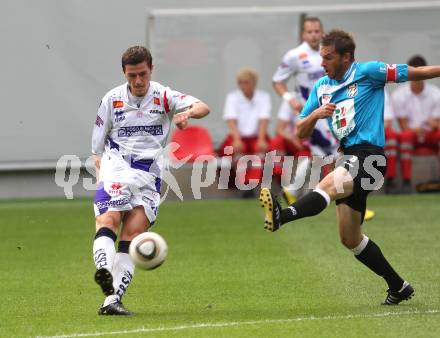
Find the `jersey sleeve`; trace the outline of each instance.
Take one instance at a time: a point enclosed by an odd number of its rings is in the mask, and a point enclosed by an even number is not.
[[[107,139],[108,134],[112,126],[111,107],[109,103],[111,102],[108,97],[104,97],[99,106],[92,135],[92,153],[96,155],[101,155],[104,151],[105,143]]]
[[[184,94],[180,92],[171,89],[167,87],[163,92],[163,106],[165,111],[170,117],[177,113],[184,111],[190,107],[195,103],[200,101],[200,100],[192,96]]]
[[[231,92],[230,94],[227,95],[225,102],[223,114],[223,119],[226,120],[233,119],[237,119],[238,117],[237,110],[236,112],[237,106],[236,108],[235,99]]]
[[[404,82],[408,80],[408,65],[404,64],[387,64],[383,62],[376,61],[372,61],[364,64],[365,65],[364,70],[369,79],[370,79],[375,87],[379,87],[383,86],[388,82],[394,82],[398,83],[400,82]]]
[[[281,63],[280,64],[274,74],[272,78],[273,83],[274,82],[286,82],[291,76],[296,74],[298,70],[297,63],[297,59],[291,52],[287,52],[284,56]]]
[[[309,96],[302,110],[299,115],[299,118],[302,119],[306,118],[308,116],[315,110],[320,106],[317,94],[317,83],[315,83]]]

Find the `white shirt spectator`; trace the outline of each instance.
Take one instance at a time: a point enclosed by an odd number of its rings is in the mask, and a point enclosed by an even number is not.
[[[265,119],[270,119],[271,115],[271,103],[270,96],[267,92],[259,90],[255,90],[253,97],[249,99],[243,94],[241,90],[235,90],[227,95],[223,115],[224,120],[237,120],[237,127],[241,137],[256,137],[258,134],[258,129],[259,121]]]
[[[384,90],[384,120],[394,120],[395,116],[394,115],[391,98],[387,90]]]
[[[402,118],[407,118],[409,128],[413,129],[421,127],[428,130],[430,129],[427,123],[428,118],[440,118],[440,89],[433,85],[425,82],[423,90],[420,94],[414,94],[410,88],[410,84],[403,85],[394,91],[392,98],[393,108],[397,117]]]

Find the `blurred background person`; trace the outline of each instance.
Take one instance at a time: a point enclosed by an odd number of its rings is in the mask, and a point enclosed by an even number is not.
[[[438,153],[439,149],[440,135],[439,127],[440,117],[440,89],[433,85],[424,81],[412,81],[399,87],[394,91],[392,96],[393,108],[399,122],[401,130],[400,139],[400,162],[401,166],[403,183],[402,188],[403,193],[412,193],[411,180],[412,171],[411,168],[411,158],[415,149],[421,148],[425,148]],[[423,56],[415,55],[409,59],[408,66],[419,67],[426,66],[427,62]]]
[[[385,193],[393,193],[397,192],[396,189],[395,179],[397,170],[397,163],[399,152],[400,133],[399,130],[396,130],[395,125],[397,123],[395,115],[393,109],[390,95],[386,89],[384,89],[384,118],[385,140],[385,145],[384,149],[387,160],[387,167],[385,185]]]
[[[228,94],[225,101],[223,117],[227,124],[228,128],[228,135],[220,147],[220,156],[231,155],[225,148],[232,146],[233,150],[233,164],[235,168],[235,174],[238,178],[241,184],[246,184],[251,180],[256,180],[261,181],[263,167],[262,161],[269,146],[269,139],[267,131],[272,109],[270,96],[267,92],[257,89],[258,75],[254,69],[248,68],[241,68],[237,74],[237,82],[239,89],[233,91]],[[243,155],[256,155],[260,157],[261,161],[261,165],[254,165],[248,167],[236,168],[237,162]],[[242,197],[249,198],[254,197],[254,190],[245,190]]]

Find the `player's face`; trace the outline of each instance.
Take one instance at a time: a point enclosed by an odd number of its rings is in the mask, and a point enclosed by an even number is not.
[[[322,66],[329,78],[335,79],[337,80],[342,79],[343,75],[344,75],[346,70],[344,65],[343,58],[339,53],[337,53],[334,44],[329,46],[321,46],[320,53],[322,60]]]
[[[323,33],[322,28],[320,22],[316,21],[306,21],[304,24],[302,36],[303,40],[309,44],[312,49],[318,50],[319,48],[320,41],[322,37]]]
[[[246,97],[251,98],[252,98],[256,87],[256,82],[251,79],[247,78],[243,78],[243,79],[238,80],[238,85],[240,89]]]
[[[144,62],[134,65],[125,65],[125,69],[124,73],[130,88],[131,92],[134,96],[139,96],[137,97],[145,96],[147,92],[149,87],[149,83],[151,78],[152,68],[149,67],[146,62]]]

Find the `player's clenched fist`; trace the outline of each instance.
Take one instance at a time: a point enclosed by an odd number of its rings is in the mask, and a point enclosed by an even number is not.
[[[331,117],[336,108],[336,105],[333,103],[327,103],[321,106],[313,112],[316,118],[321,119],[329,117]]]

